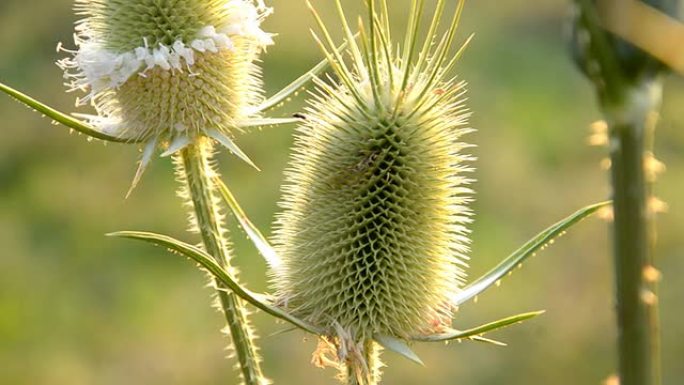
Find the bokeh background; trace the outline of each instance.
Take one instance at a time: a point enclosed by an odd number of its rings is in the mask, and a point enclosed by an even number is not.
[[[219,335],[223,317],[209,307],[211,290],[205,287],[206,278],[189,263],[158,248],[104,237],[104,233],[126,229],[153,230],[195,242],[197,237],[186,234],[186,216],[175,195],[176,185],[169,160],[156,160],[131,199],[123,199],[135,170],[136,147],[88,143],[0,94],[0,384],[24,385],[195,384],[235,384],[233,362],[225,359],[225,339]],[[608,198],[607,174],[598,166],[606,150],[587,146],[588,124],[599,118],[591,88],[570,63],[566,47],[569,0],[478,0],[467,3],[460,39],[475,31],[476,37],[457,69],[470,84],[469,103],[475,113],[471,123],[480,131],[467,138],[477,145],[477,195],[471,277],[483,272],[535,233],[580,206]],[[422,345],[414,347],[426,363],[425,369],[387,353],[386,384],[601,384],[615,370],[612,283],[607,223],[590,218],[475,303],[463,306],[455,322],[464,327],[522,311],[544,309],[548,312],[537,320],[491,335],[509,343],[506,349],[475,343]],[[657,186],[658,195],[670,204],[669,213],[660,217],[657,253],[664,278],[661,291],[664,383],[674,385],[684,382],[684,279],[684,201],[684,82],[673,76],[667,82],[662,120],[657,134],[657,154],[669,167]],[[74,95],[65,95],[55,49],[59,41],[70,45],[74,20],[70,0],[0,0],[0,79],[67,111],[73,111]],[[253,132],[240,138],[240,143],[264,171],[257,173],[226,154],[220,154],[222,172],[255,223],[269,233],[294,128],[288,127]],[[270,93],[314,65],[321,57],[307,30],[314,24],[302,0],[270,0],[277,12],[264,27],[279,34],[262,63]],[[309,362],[316,341],[298,332],[271,336],[285,327],[262,314],[255,314],[267,374],[279,384],[330,384],[335,371],[316,369]],[[251,289],[266,290],[265,264],[235,226],[237,263]],[[404,26],[409,1],[391,0],[396,28]],[[335,26],[331,0],[316,4]],[[275,113],[286,116],[302,107],[299,99]],[[346,0],[352,14],[360,9],[361,0]]]

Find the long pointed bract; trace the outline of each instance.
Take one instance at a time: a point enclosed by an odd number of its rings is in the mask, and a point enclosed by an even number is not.
[[[444,333],[424,336],[418,336],[411,338],[415,341],[432,342],[444,342],[453,340],[466,339],[478,337],[484,334],[510,326],[536,317],[545,313],[544,311],[538,311],[534,312],[524,313],[508,317],[469,329],[463,331],[457,330],[453,330]]]
[[[602,208],[610,206],[611,202],[602,202],[579,210],[570,216],[553,225],[540,233],[530,240],[487,273],[461,290],[453,299],[454,306],[458,306],[466,302],[475,297],[491,286],[553,240],[561,235],[570,228],[587,217],[595,213]]]
[[[164,235],[147,232],[125,231],[107,234],[109,236],[133,239],[161,246],[178,253],[196,262],[215,277],[229,290],[247,302],[259,309],[271,315],[288,322],[301,329],[314,334],[321,334],[320,330],[304,321],[300,320],[279,308],[269,303],[266,295],[254,293],[240,285],[236,279],[216,262],[213,257],[197,247]]]
[[[268,241],[262,234],[258,228],[251,222],[226,184],[219,178],[214,178],[219,190],[220,194],[238,221],[240,225],[271,268],[277,271],[281,267],[282,261]]]
[[[128,138],[109,135],[82,121],[74,118],[38,101],[37,100],[0,82],[0,90],[20,102],[32,109],[43,114],[55,121],[90,137],[106,141],[121,143],[139,143],[141,140],[137,138]]]

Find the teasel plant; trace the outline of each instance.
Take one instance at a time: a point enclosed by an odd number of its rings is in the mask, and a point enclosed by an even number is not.
[[[299,123],[281,200],[282,211],[276,218],[272,245],[252,223],[226,184],[215,178],[221,196],[245,232],[269,264],[273,294],[254,293],[241,284],[206,251],[165,235],[142,232],[119,232],[110,235],[150,242],[192,259],[216,277],[222,288],[226,288],[257,308],[319,338],[319,347],[314,353],[313,364],[338,368],[341,383],[371,385],[381,382],[381,350],[393,351],[416,363],[423,364],[409,345],[418,342],[443,342],[466,340],[502,345],[485,334],[541,315],[540,311],[518,314],[471,328],[453,328],[452,321],[456,309],[495,284],[582,219],[611,204],[606,202],[585,207],[538,234],[484,275],[466,285],[465,277],[469,248],[472,157],[466,152],[470,147],[461,138],[472,131],[467,124],[469,112],[464,102],[465,84],[451,73],[470,38],[455,53],[452,49],[465,1],[459,1],[453,16],[446,16],[446,1],[438,0],[423,40],[421,21],[426,11],[425,0],[412,0],[408,24],[401,49],[394,49],[387,1],[366,0],[368,17],[359,19],[357,35],[353,33],[340,0],[334,1],[348,46],[339,50],[325,22],[312,5],[308,4],[321,32],[313,34],[334,73],[314,80],[316,87]],[[447,19],[446,28],[439,27]]]
[[[618,337],[618,377],[621,385],[658,385],[662,384],[660,356],[660,331],[658,307],[658,285],[661,275],[657,268],[653,250],[656,239],[656,218],[667,206],[654,195],[654,182],[665,167],[654,155],[655,132],[662,100],[663,79],[670,69],[665,63],[672,62],[665,56],[653,57],[650,46],[653,37],[661,38],[666,36],[652,33],[655,27],[662,28],[672,25],[681,7],[680,0],[576,0],[572,47],[576,63],[595,88],[599,106],[605,119],[594,124],[594,138],[604,137],[593,142],[607,144],[610,154],[610,167],[614,205],[613,216],[613,239]]]
[[[266,384],[244,302],[319,338],[320,344],[314,355],[316,365],[338,367],[342,383],[370,385],[380,383],[381,352],[384,348],[422,365],[410,344],[469,340],[503,346],[485,334],[539,316],[542,312],[523,313],[469,328],[451,326],[456,309],[491,287],[578,222],[610,204],[606,202],[585,207],[536,235],[482,276],[467,284],[465,278],[469,247],[472,158],[462,137],[472,131],[468,126],[469,111],[465,105],[465,83],[451,74],[469,39],[455,53],[452,49],[465,1],[460,1],[445,27],[446,0],[437,0],[425,37],[421,38],[425,0],[411,0],[408,26],[401,48],[394,48],[387,1],[366,0],[368,17],[359,19],[358,32],[354,34],[339,0],[335,0],[346,42],[337,47],[322,18],[309,3],[321,33],[313,35],[327,59],[277,94],[263,99],[255,61],[272,37],[260,29],[260,21],[272,12],[262,3],[247,0],[169,1],[77,0],[77,12],[85,18],[77,25],[76,49],[60,62],[70,90],[87,92],[77,103],[93,105],[96,115],[66,115],[0,82],[0,90],[51,119],[93,139],[142,146],[142,157],[131,187],[137,184],[155,153],[174,157],[183,197],[191,208],[191,219],[203,242],[197,246],[161,234],[131,231],[109,234],[156,244],[192,260],[212,276],[221,309],[225,313],[244,384]],[[251,165],[255,165],[235,143],[235,136],[251,127],[299,123],[282,199],[272,245],[252,223],[214,167],[214,144],[224,147]],[[236,268],[230,264],[230,241],[224,229],[223,206],[229,210],[269,265],[274,294],[250,292],[236,277]],[[263,116],[312,80],[315,84],[307,110],[296,118],[269,118]],[[329,65],[332,75],[321,75]]]
[[[224,226],[224,215],[214,179],[217,175],[214,157],[218,144],[256,169],[255,163],[234,143],[237,135],[256,127],[281,125],[296,122],[296,118],[270,118],[263,115],[281,104],[327,67],[326,60],[270,98],[263,98],[258,59],[267,46],[273,44],[272,35],[261,30],[261,22],[273,12],[261,0],[75,0],[75,12],[83,18],[76,23],[75,49],[71,50],[59,45],[58,50],[68,56],[56,62],[64,71],[65,84],[70,92],[84,92],[85,96],[77,99],[76,106],[91,106],[96,114],[65,114],[1,82],[0,90],[52,120],[92,139],[141,146],[142,155],[128,194],[132,192],[156,153],[173,158],[181,188],[179,194],[190,209],[191,229],[202,237],[201,247],[223,270],[237,272],[231,264],[231,242]],[[269,383],[262,373],[259,354],[245,304],[233,292],[221,288],[221,282],[217,280],[217,306],[223,313],[227,322],[226,333],[232,337],[232,345],[244,385],[261,385]]]

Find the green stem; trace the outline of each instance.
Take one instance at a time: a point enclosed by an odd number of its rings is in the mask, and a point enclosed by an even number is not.
[[[215,258],[218,264],[228,271],[234,270],[230,265],[229,242],[226,238],[219,206],[219,200],[215,193],[216,188],[212,180],[216,173],[211,164],[212,144],[208,139],[202,138],[183,150],[177,158],[178,173],[181,179],[185,181],[188,198],[191,202],[194,209],[194,217],[206,251]],[[220,306],[225,316],[245,385],[263,385],[268,383],[262,373],[257,349],[254,343],[255,337],[247,318],[248,313],[242,301],[231,292],[219,290],[217,293]],[[218,288],[222,285],[215,281]]]
[[[589,37],[584,59],[588,77],[595,83],[597,93],[610,128],[611,175],[614,198],[614,253],[616,286],[620,385],[661,385],[659,329],[656,283],[653,250],[655,238],[655,214],[649,204],[653,197],[653,180],[648,178],[645,161],[648,153],[652,153],[654,137],[653,115],[659,108],[662,90],[662,81],[644,57],[637,57],[643,63],[638,72],[630,68],[634,58],[620,54],[619,45],[623,43],[608,34],[601,25],[601,17],[597,11],[595,0],[575,0],[581,10],[577,25],[583,28]]]
[[[643,136],[639,128],[626,124],[618,124],[613,127],[612,137],[616,144],[616,150],[612,153],[615,221],[614,232],[615,264],[617,299],[617,315],[619,327],[619,338],[621,383],[639,385],[649,383],[650,363],[649,337],[647,309],[641,298],[643,288],[642,273],[647,263],[647,234],[644,175],[641,170],[643,162]]]
[[[654,236],[653,215],[648,204],[652,196],[652,189],[646,175],[645,165],[647,144],[652,142],[647,127],[650,113],[659,106],[659,89],[654,92],[653,87],[659,88],[659,80],[645,82],[639,87],[632,87],[622,106],[618,106],[619,113],[607,113],[614,118],[610,122],[612,173],[612,181],[614,189],[614,241],[618,324],[619,328],[619,361],[621,385],[660,385],[659,360],[659,340],[657,299],[654,280],[649,278],[649,271],[653,269],[652,240]]]
[[[380,383],[382,362],[380,356],[382,349],[378,344],[371,340],[366,340],[363,344],[360,354],[363,359],[360,363],[357,357],[351,356],[347,357],[347,361],[344,366],[344,374],[343,372],[344,383],[348,385],[377,385]]]
[[[662,340],[659,305],[655,302],[649,309],[650,325],[651,323],[653,366],[655,384],[659,385],[662,384],[662,357],[661,352]],[[648,247],[649,265],[654,269],[650,270],[656,275],[650,277],[650,286],[656,300],[659,298],[659,289],[658,285],[660,278],[660,273],[656,270],[655,251],[657,240],[657,228],[656,213],[651,207],[650,213]],[[655,159],[654,151],[655,139],[655,133],[658,120],[658,113],[661,100],[657,100],[650,117],[647,117],[645,135],[645,152]],[[646,192],[647,200],[655,198],[655,180],[659,171],[651,168],[649,177],[646,182]]]

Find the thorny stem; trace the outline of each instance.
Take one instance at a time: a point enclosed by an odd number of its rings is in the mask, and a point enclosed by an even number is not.
[[[379,385],[381,377],[381,369],[383,365],[380,356],[382,348],[378,344],[371,340],[366,340],[363,344],[363,350],[361,354],[364,360],[360,363],[357,358],[348,357],[346,363],[344,363],[344,371],[343,376],[345,385]]]
[[[648,118],[644,116],[635,116],[633,120],[611,122],[610,133],[611,137],[612,181],[614,188],[614,239],[618,321],[619,327],[620,370],[621,384],[628,385],[656,385],[660,383],[658,346],[657,299],[654,288],[655,281],[649,278],[649,272],[653,267],[653,259],[651,245],[653,234],[653,216],[648,204],[651,198],[651,189],[648,185],[645,170],[645,145],[648,140],[646,126]]]
[[[580,24],[585,27],[590,37],[589,55],[600,68],[594,80],[609,128],[614,208],[614,258],[615,262],[620,385],[661,385],[658,311],[656,287],[658,273],[654,266],[653,247],[655,236],[655,212],[649,204],[653,199],[653,178],[647,178],[647,157],[651,155],[654,138],[654,116],[660,105],[662,89],[662,81],[659,76],[630,79],[622,72],[618,56],[609,43],[609,37],[601,27],[599,17],[591,0],[576,0],[581,10]]]
[[[211,163],[212,145],[209,139],[201,138],[181,152],[176,159],[177,171],[181,180],[185,182],[187,197],[192,205],[197,228],[201,236],[204,247],[208,254],[212,255],[223,268],[229,271],[234,270],[230,267],[229,242],[225,236],[219,205],[219,200],[215,194],[216,189],[212,179],[216,173]],[[245,385],[264,385],[269,383],[261,371],[258,350],[254,344],[255,336],[249,324],[247,317],[248,313],[242,301],[233,292],[218,290],[217,294],[220,307],[225,316]],[[214,281],[217,287],[221,286],[220,282]]]

